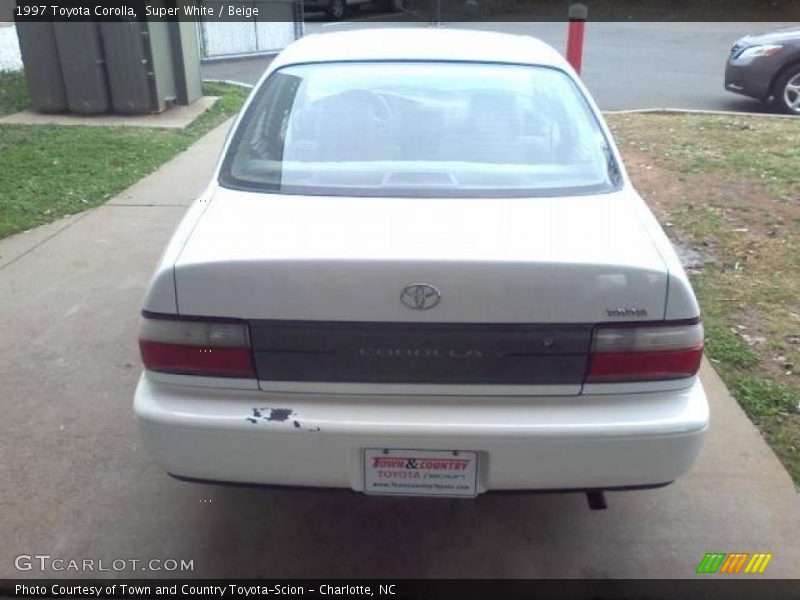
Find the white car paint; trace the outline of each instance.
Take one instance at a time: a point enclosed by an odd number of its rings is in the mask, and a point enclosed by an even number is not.
[[[188,387],[172,384],[158,384],[143,376],[135,393],[143,443],[166,471],[189,478],[254,483],[363,489],[360,450],[371,447],[462,449],[480,451],[488,468],[480,470],[478,491],[527,488],[546,489],[584,489],[659,484],[672,481],[689,469],[699,451],[708,419],[706,397],[698,380],[684,391],[629,395],[520,398],[516,397],[397,397],[375,396],[332,397],[325,395],[266,394],[262,392]],[[295,415],[285,422],[260,422],[254,425],[241,418],[255,407],[291,407]]]
[[[546,198],[367,198],[268,194],[230,189],[218,184],[219,166],[208,188],[188,212],[166,250],[152,280],[144,306],[146,313],[272,321],[463,324],[574,324],[697,319],[700,312],[689,282],[665,234],[632,186],[612,140],[610,149],[622,172],[619,191],[599,195]],[[475,451],[481,456],[476,492],[498,489],[580,489],[656,485],[671,482],[691,467],[708,426],[708,407],[700,381],[695,377],[657,381],[573,383],[538,385],[297,381],[197,376],[145,370],[135,394],[135,410],[146,447],[169,473],[190,478],[255,483],[364,488],[363,449],[379,447]],[[542,65],[566,72],[585,95],[607,138],[613,140],[595,105],[571,68],[552,48],[532,38],[481,32],[406,29],[348,32],[309,37],[288,47],[272,64],[255,90],[273,73],[286,65],[347,60],[448,60]],[[411,311],[399,303],[399,289],[414,282],[436,282],[443,300],[434,310]],[[286,408],[285,419],[251,419],[251,412]],[[614,308],[636,308],[636,319],[609,313]]]
[[[463,199],[339,198],[267,195],[219,189],[175,263],[175,283],[180,314],[282,319],[349,321],[394,321],[408,319],[437,322],[579,322],[608,320],[604,309],[619,306],[636,306],[661,319],[666,309],[667,267],[630,205],[641,201],[629,192],[588,197]],[[444,299],[437,310],[410,313],[397,299],[397,283],[418,281],[436,281]],[[355,284],[361,301],[353,297]]]

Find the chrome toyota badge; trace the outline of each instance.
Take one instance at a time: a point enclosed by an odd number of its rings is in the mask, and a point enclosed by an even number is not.
[[[421,310],[430,309],[438,305],[441,299],[441,292],[436,288],[428,284],[418,283],[406,286],[403,290],[401,296],[401,301],[406,307],[417,310]]]

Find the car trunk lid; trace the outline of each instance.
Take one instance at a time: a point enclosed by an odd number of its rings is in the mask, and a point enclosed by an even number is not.
[[[585,197],[488,199],[343,198],[255,194],[222,189],[198,223],[174,265],[180,314],[282,320],[459,323],[582,323],[609,320],[609,311],[632,308],[639,319],[663,319],[667,281],[665,264],[622,193]],[[411,310],[400,301],[404,287],[417,283],[429,283],[441,292],[441,302],[430,310]]]

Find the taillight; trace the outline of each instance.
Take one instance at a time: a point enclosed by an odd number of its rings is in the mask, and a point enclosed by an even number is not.
[[[140,324],[139,343],[142,360],[147,370],[192,375],[227,377],[255,377],[252,355],[247,325],[242,322],[172,318],[153,318],[149,315],[142,317]]]
[[[691,377],[697,373],[702,358],[704,339],[702,324],[697,320],[688,321],[599,325],[594,329],[585,383],[629,382],[677,379]]]

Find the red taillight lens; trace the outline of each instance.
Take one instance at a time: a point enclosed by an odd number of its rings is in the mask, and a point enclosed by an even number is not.
[[[639,323],[622,326],[617,325],[599,326],[594,331],[586,378],[586,383],[632,382],[677,379],[691,377],[698,372],[703,352],[703,328],[699,321],[682,322]]]
[[[142,360],[147,370],[192,375],[227,377],[255,377],[247,324],[240,322],[205,320],[187,320],[172,318],[155,318],[143,316],[140,325],[139,343]]]

